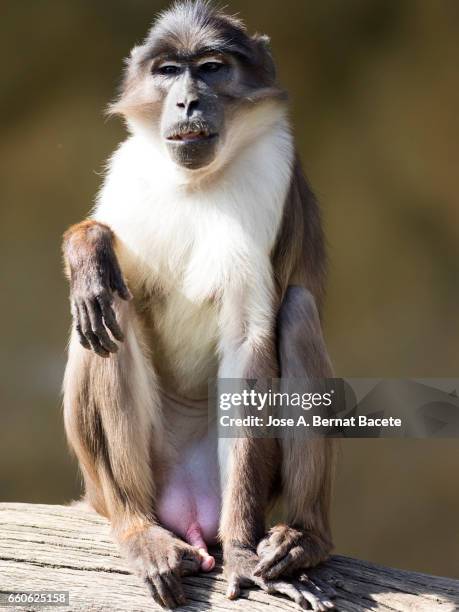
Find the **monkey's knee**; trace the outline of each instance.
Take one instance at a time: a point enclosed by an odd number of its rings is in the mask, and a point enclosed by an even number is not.
[[[320,322],[319,315],[315,299],[311,292],[302,286],[291,285],[287,289],[283,302],[279,311],[278,324],[281,330],[293,332],[304,331],[305,324],[311,327],[316,327],[320,329]]]
[[[322,378],[332,376],[332,370],[322,333],[318,311],[314,297],[311,292],[301,286],[289,286],[279,312],[278,323],[278,345],[281,370],[281,377],[299,378],[306,377]]]

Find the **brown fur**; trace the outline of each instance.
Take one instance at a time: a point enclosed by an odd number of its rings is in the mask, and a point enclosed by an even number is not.
[[[160,450],[159,441],[162,429],[155,378],[142,342],[140,327],[132,304],[122,304],[121,309],[122,325],[126,339],[118,353],[109,360],[101,359],[79,346],[76,337],[72,336],[69,360],[64,385],[64,411],[66,431],[70,442],[78,457],[86,482],[86,493],[88,500],[97,510],[111,519],[115,526],[119,525],[154,522],[154,507],[155,489],[160,478],[161,466],[160,461],[154,461],[154,452]],[[151,470],[152,463],[156,465],[155,474]]]
[[[295,439],[287,438],[282,440],[282,470],[283,490],[288,524],[303,528],[322,539],[324,546],[319,560],[324,560],[332,547],[329,520],[329,513],[336,447],[334,439],[325,438]],[[286,294],[279,316],[279,351],[282,377],[286,379],[292,378],[317,379],[333,376],[321,331],[318,313],[311,293],[301,287],[289,287]]]
[[[301,285],[310,291],[314,298],[320,316],[325,292],[326,259],[325,242],[318,203],[304,175],[298,155],[296,156],[290,189],[284,208],[282,223],[272,255],[273,269],[278,288],[280,305],[289,285]]]
[[[268,510],[272,503],[270,496],[274,479],[276,474],[276,466],[280,458],[278,442],[274,439],[252,438],[238,438],[233,441],[230,476],[225,489],[220,526],[220,530],[224,551],[235,545],[244,546],[255,549],[258,543],[265,533],[265,522]]]

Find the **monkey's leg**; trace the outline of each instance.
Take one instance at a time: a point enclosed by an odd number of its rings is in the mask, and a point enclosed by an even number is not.
[[[334,606],[319,593],[315,594],[300,581],[266,580],[264,576],[257,576],[254,572],[260,560],[255,549],[265,530],[265,520],[273,495],[273,491],[280,469],[281,457],[279,441],[271,438],[260,438],[242,437],[237,439],[219,439],[220,478],[223,490],[223,501],[220,525],[220,531],[224,554],[224,568],[228,583],[227,597],[233,599],[238,597],[241,586],[254,583],[269,593],[281,593],[289,597],[303,607],[310,605],[318,611]],[[220,346],[222,357],[219,370],[219,378],[226,378],[239,379],[256,378],[261,382],[278,376],[278,361],[273,330],[273,310],[270,269],[267,264],[263,282],[256,283],[238,294],[226,295],[222,303],[220,327],[222,331]]]
[[[220,523],[220,533],[223,546],[225,571],[229,584],[227,594],[232,600],[238,596],[240,585],[252,580],[252,575],[258,561],[256,546],[265,531],[265,519],[269,503],[269,497],[276,468],[276,461],[279,457],[277,441],[272,439],[256,439],[247,437],[234,439],[220,439],[219,449],[223,498],[222,513]]]
[[[265,517],[268,509],[273,477],[276,473],[276,464],[280,460],[278,441],[273,439],[240,438],[230,442],[230,463],[227,469],[227,477],[223,474],[226,484],[224,492],[223,507],[220,530],[223,542],[225,570],[228,581],[227,596],[232,600],[239,596],[241,587],[254,584],[271,594],[282,594],[290,598],[303,608],[310,606],[313,610],[324,611],[334,607],[330,600],[331,589],[324,589],[310,580],[274,578],[269,580],[255,573],[260,559],[255,549],[264,531]]]
[[[258,561],[256,545],[265,532],[265,519],[274,477],[279,459],[279,447],[276,440],[243,437],[236,439],[219,439],[220,480],[222,488],[222,509],[220,523],[220,535],[223,546],[225,573],[229,584],[227,593],[229,598],[236,598],[239,593],[239,586],[246,582],[253,582],[252,573]],[[225,379],[235,379],[235,387],[238,379],[251,378],[254,374],[260,377],[271,377],[277,375],[277,360],[271,329],[262,327],[269,319],[270,311],[265,312],[260,308],[249,307],[247,302],[269,305],[269,294],[254,295],[254,291],[263,291],[264,284],[260,283],[238,295],[227,295],[222,305],[220,326],[223,334],[220,344],[222,356],[218,377]],[[252,314],[252,320],[243,322],[243,304]],[[258,333],[253,334],[251,341],[247,340],[250,336],[249,329],[256,329]],[[258,321],[253,319],[258,313],[262,315]],[[245,336],[246,340],[241,343],[240,339]]]
[[[300,568],[313,567],[327,558],[332,548],[329,520],[329,514],[335,450],[334,440],[325,438],[311,439],[287,439],[282,439],[282,492],[287,512],[287,524],[276,525],[260,543],[257,550],[261,560],[255,573],[269,580],[292,574]],[[287,292],[279,314],[278,328],[281,374],[282,378],[324,378],[332,376],[332,370],[323,339],[319,318],[313,297],[308,291],[300,287],[290,286]]]
[[[96,509],[110,519],[115,536],[136,573],[147,582],[156,601],[162,605],[173,607],[185,601],[179,576],[198,571],[201,559],[197,549],[187,544],[159,525],[155,513],[156,496],[161,476],[161,461],[163,433],[159,400],[156,387],[155,375],[142,345],[142,336],[132,303],[124,302],[116,305],[117,318],[125,339],[119,346],[118,352],[109,358],[102,357],[80,346],[76,329],[72,334],[64,383],[64,408],[65,426],[69,440],[78,458],[84,475],[88,500]]]
[[[224,553],[224,567],[228,583],[227,596],[233,600],[240,595],[240,587],[255,584],[269,593],[279,593],[287,596],[303,607],[310,605],[317,610],[326,610],[324,600],[319,592],[313,593],[309,587],[300,581],[268,580],[261,576],[256,576],[254,572],[260,560],[256,551],[256,546],[265,531],[265,520],[269,507],[281,459],[279,442],[274,439],[259,439],[247,437],[236,439],[219,439],[220,476],[223,487],[223,503],[220,530]],[[257,378],[261,380],[277,376],[277,356],[271,337],[268,332],[260,342],[259,336],[256,344],[247,341],[238,346],[235,341],[232,346],[238,347],[236,351],[231,351],[231,342],[227,343],[223,356],[220,372],[221,378]],[[228,324],[225,329],[231,329]]]

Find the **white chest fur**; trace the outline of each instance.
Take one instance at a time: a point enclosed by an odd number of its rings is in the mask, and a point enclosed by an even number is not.
[[[119,255],[122,268],[132,289],[142,286],[147,288],[160,287],[166,298],[163,307],[164,342],[168,343],[167,336],[171,331],[166,321],[176,322],[181,312],[167,312],[169,294],[171,310],[178,303],[192,303],[194,315],[199,319],[199,304],[203,304],[202,317],[209,317],[208,301],[216,296],[223,296],[229,288],[242,288],[271,276],[269,258],[280,223],[291,174],[293,147],[286,119],[280,119],[269,131],[259,136],[214,178],[195,184],[177,170],[164,154],[140,136],[133,136],[123,143],[111,160],[105,183],[98,198],[93,217],[109,225],[119,240]],[[217,326],[209,321],[209,330],[216,334]],[[207,351],[212,342],[205,341],[203,345]]]

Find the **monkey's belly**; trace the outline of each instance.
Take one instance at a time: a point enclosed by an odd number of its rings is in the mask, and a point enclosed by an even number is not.
[[[170,467],[165,479],[165,485],[160,494],[158,509],[159,519],[162,525],[183,538],[191,544],[200,547],[200,537],[207,544],[212,544],[216,542],[219,524],[221,500],[218,461],[215,442],[207,434],[203,439],[195,441],[181,450],[178,463]]]
[[[197,398],[206,397],[208,390],[208,379],[216,377],[218,365],[217,350],[218,328],[218,306],[212,302],[192,303],[178,290],[170,290],[167,296],[157,297],[151,307],[152,327],[150,342],[154,365],[163,387],[178,395]]]

